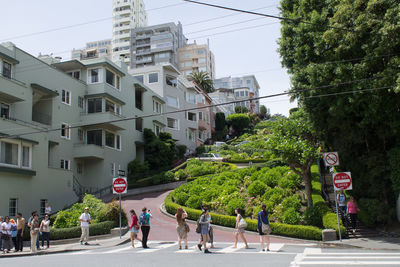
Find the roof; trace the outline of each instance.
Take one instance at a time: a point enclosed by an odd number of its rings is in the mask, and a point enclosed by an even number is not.
[[[78,60],[74,59],[74,60],[65,61],[57,63],[52,64],[52,66],[57,67],[55,68],[59,69],[63,71],[66,71],[76,69],[80,69],[85,67],[85,65]]]
[[[40,85],[35,83],[31,83],[31,87],[47,95],[49,95],[53,97],[58,96],[59,94],[59,93],[55,91]]]

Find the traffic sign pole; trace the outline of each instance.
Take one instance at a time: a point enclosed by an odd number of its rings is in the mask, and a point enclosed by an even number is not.
[[[122,237],[122,210],[121,199],[121,195],[126,193],[127,191],[128,186],[126,177],[115,177],[117,178],[113,178],[113,194],[118,194],[119,196],[119,220],[120,236],[120,240]]]
[[[336,209],[337,219],[339,234],[339,238],[340,242],[342,242],[341,233],[340,223],[339,218],[339,212],[337,200],[337,191],[334,190],[335,194],[335,203]]]
[[[121,194],[119,194],[119,204],[120,208],[119,212],[120,214],[119,219],[120,235],[120,240],[122,237],[122,215],[121,200]]]

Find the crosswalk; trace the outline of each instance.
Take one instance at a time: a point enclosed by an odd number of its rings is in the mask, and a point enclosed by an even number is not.
[[[120,246],[106,250],[100,250],[96,249],[84,251],[80,251],[71,253],[71,255],[79,255],[86,254],[84,255],[107,254],[121,254],[128,253],[147,254],[161,252],[175,253],[180,254],[201,253],[197,246],[197,243],[191,242],[189,244],[188,249],[184,249],[184,245],[182,241],[182,248],[180,251],[178,248],[178,242],[149,241],[147,245],[151,248],[145,249],[144,250],[139,242],[135,244],[135,248],[132,247],[130,243]],[[244,254],[265,253],[277,253],[281,251],[285,244],[283,243],[270,243],[270,252],[262,252],[260,249],[260,243],[249,243],[249,249],[246,249],[244,244],[240,243],[237,248],[232,248],[232,243],[216,242],[214,245],[215,247],[209,250],[213,253],[222,254],[229,254],[233,253],[237,254],[246,253]]]
[[[298,253],[291,263],[290,267],[311,266],[326,266],[324,265],[333,266],[400,266],[400,253],[392,252],[387,253],[370,251],[364,251],[350,252],[347,250],[336,252],[330,252],[324,251],[320,248],[305,248],[303,253]]]

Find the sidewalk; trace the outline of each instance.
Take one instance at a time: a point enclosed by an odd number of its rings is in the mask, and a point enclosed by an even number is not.
[[[323,244],[327,245],[331,245],[347,247],[352,248],[360,248],[372,250],[389,250],[400,251],[400,238],[396,237],[374,237],[372,238],[363,238],[347,239],[343,239],[341,243],[338,239],[337,241],[323,242]]]
[[[109,248],[113,247],[130,242],[130,235],[128,231],[120,238],[119,236],[113,237],[110,235],[97,236],[89,237],[89,245],[81,245],[78,238],[56,241],[58,240],[50,241],[50,248],[48,249],[38,250],[37,253],[33,254],[30,251],[30,246],[24,246],[23,252],[14,252],[12,249],[10,253],[3,254],[3,252],[0,252],[0,258],[5,257],[17,257],[39,255],[43,255],[68,252],[81,251],[96,249],[105,248]],[[28,244],[26,241],[24,244]]]

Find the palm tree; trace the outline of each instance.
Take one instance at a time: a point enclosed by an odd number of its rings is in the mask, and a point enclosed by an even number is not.
[[[213,82],[208,73],[204,71],[199,71],[201,72],[192,72],[189,76],[188,78],[198,84],[206,93],[210,93],[214,91]]]

